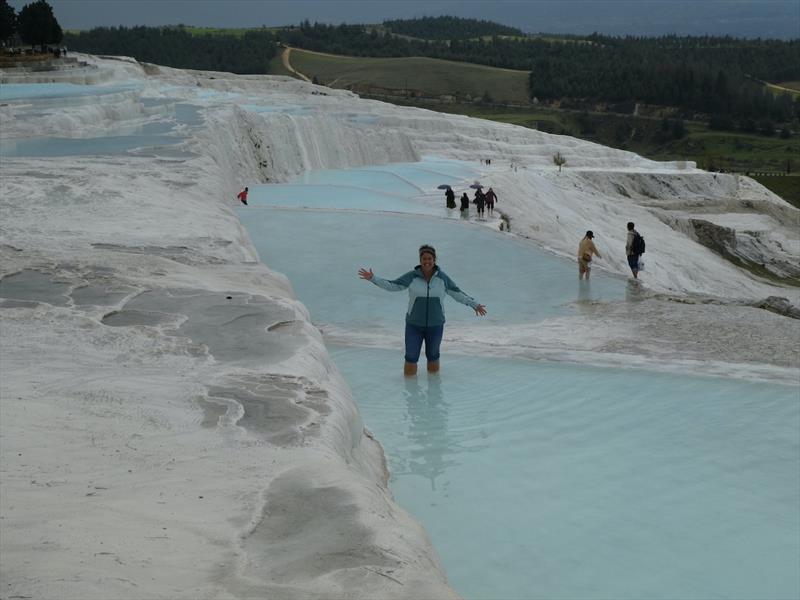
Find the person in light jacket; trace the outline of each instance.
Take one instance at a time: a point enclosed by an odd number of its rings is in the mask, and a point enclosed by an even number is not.
[[[592,255],[602,258],[593,241],[593,233],[590,229],[579,243],[578,252],[579,280],[584,279],[588,280],[590,275]]]
[[[487,312],[485,307],[463,292],[447,274],[436,265],[436,251],[431,245],[424,245],[419,248],[420,264],[410,271],[393,280],[386,280],[375,275],[371,269],[359,269],[358,276],[387,291],[395,291],[408,290],[409,300],[405,321],[405,358],[404,373],[407,377],[416,375],[418,361],[424,340],[428,373],[439,372],[440,346],[443,334],[445,319],[443,303],[447,294],[457,301],[473,308],[477,316],[484,316]]]

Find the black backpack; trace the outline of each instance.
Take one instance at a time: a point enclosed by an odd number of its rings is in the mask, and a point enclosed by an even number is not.
[[[645,253],[645,241],[642,235],[635,231],[634,236],[632,241],[631,250],[634,255],[640,255]]]

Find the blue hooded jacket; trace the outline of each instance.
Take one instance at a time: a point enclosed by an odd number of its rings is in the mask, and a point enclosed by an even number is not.
[[[428,327],[444,325],[445,321],[443,302],[445,295],[450,295],[453,299],[474,309],[478,307],[478,302],[460,290],[453,280],[442,271],[438,266],[434,266],[434,272],[429,282],[425,280],[419,265],[414,269],[393,280],[386,280],[374,275],[371,282],[386,291],[400,291],[408,288],[409,296],[409,303],[406,315],[406,322],[417,327]]]

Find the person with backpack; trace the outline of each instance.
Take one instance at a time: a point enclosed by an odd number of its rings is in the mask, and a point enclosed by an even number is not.
[[[635,230],[635,226],[633,222],[627,222],[627,229],[626,252],[629,266],[631,269],[634,279],[638,279],[638,275],[641,256],[645,251],[645,242],[643,237]]]

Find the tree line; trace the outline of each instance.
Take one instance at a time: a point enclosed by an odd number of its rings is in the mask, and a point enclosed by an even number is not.
[[[585,44],[551,44],[549,48],[543,48],[532,64],[530,79],[531,95],[540,99],[587,98],[611,102],[632,101],[671,106],[718,117],[743,118],[770,118],[783,123],[800,115],[800,104],[788,93],[776,94],[766,89],[760,80],[778,82],[800,79],[800,41],[740,40],[729,38],[693,38],[669,36],[658,38],[613,38],[592,35]]]
[[[527,36],[524,32],[519,29],[484,20],[468,19],[449,16],[440,16],[438,17],[426,17],[402,20],[385,20],[382,24],[385,28],[396,34],[431,40],[443,40],[466,39],[490,36]]]
[[[248,30],[241,36],[229,34],[193,34],[183,26],[165,27],[138,27],[102,27],[76,33],[65,33],[64,40],[71,50],[90,53],[131,56],[138,60],[176,68],[221,71],[243,74],[268,74],[269,63],[276,53],[275,37],[265,29]]]

